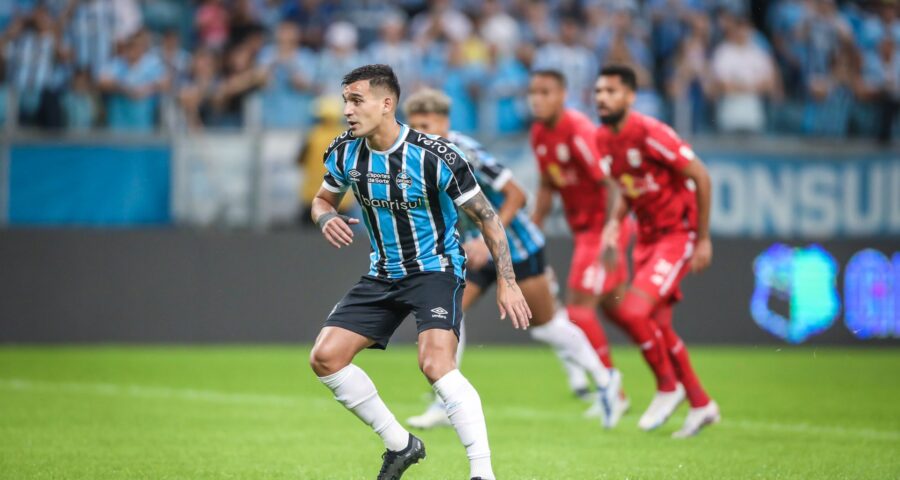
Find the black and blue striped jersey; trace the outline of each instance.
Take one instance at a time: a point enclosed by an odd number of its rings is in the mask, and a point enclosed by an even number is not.
[[[501,164],[474,139],[460,133],[451,131],[448,135],[448,139],[461,149],[468,161],[484,194],[498,211],[505,201],[505,195],[501,192],[507,182],[512,179],[512,171]],[[541,231],[531,220],[524,208],[518,211],[506,230],[512,262],[516,263],[526,260],[544,247],[545,239]],[[475,231],[463,232],[465,236],[478,236],[480,232]]]
[[[370,275],[394,279],[418,272],[451,272],[461,278],[465,277],[465,255],[459,240],[457,208],[480,192],[480,187],[462,151],[445,139],[418,132],[401,123],[401,132],[396,142],[386,151],[372,150],[364,139],[352,137],[349,131],[336,138],[326,151],[324,160],[326,168],[323,185],[325,189],[337,193],[351,189],[362,210],[372,249]]]

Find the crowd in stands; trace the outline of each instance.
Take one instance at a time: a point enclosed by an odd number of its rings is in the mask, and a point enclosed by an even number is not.
[[[453,99],[452,122],[459,131],[492,134],[518,133],[528,128],[527,85],[531,69],[555,68],[567,74],[571,105],[593,116],[592,89],[600,64],[628,63],[639,72],[638,109],[693,132],[783,133],[833,137],[858,136],[886,139],[896,136],[900,86],[900,1],[768,0],[201,0],[0,0],[0,118],[14,114],[20,127],[112,130],[146,132],[173,125],[188,128],[241,127],[255,104],[264,127],[298,129],[312,124],[316,97],[339,95],[342,74],[363,63],[388,63],[396,69],[405,93],[424,85],[442,89]]]

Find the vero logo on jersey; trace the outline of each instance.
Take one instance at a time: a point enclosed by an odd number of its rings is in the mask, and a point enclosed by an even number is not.
[[[793,248],[783,244],[775,244],[758,256],[754,263],[755,287],[751,301],[751,314],[755,322],[766,331],[791,343],[799,343],[829,328],[840,313],[840,303],[836,282],[838,267],[834,258],[820,246],[814,245],[804,248]]]
[[[443,157],[447,162],[448,164],[452,165],[455,161],[457,157],[456,153],[444,142],[430,136],[420,133],[416,139],[419,144],[425,147],[431,152]]]
[[[437,318],[446,319],[449,312],[441,307],[437,307],[432,309],[431,310],[433,318]]]

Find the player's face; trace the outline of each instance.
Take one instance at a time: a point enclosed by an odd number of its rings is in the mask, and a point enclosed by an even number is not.
[[[449,132],[449,116],[435,113],[417,113],[409,115],[407,120],[410,127],[416,130],[424,133],[446,137]]]
[[[345,86],[343,90],[344,108],[343,113],[353,136],[359,138],[368,136],[380,126],[386,115],[390,110],[392,99],[380,88],[372,89],[368,80],[361,80]]]
[[[529,105],[533,116],[537,121],[544,122],[548,121],[558,116],[562,111],[565,101],[566,91],[558,81],[552,77],[540,75],[534,75],[531,80],[529,86],[528,97]]]
[[[622,82],[620,77],[612,75],[598,77],[595,87],[595,97],[597,109],[601,122],[605,124],[614,124],[619,122],[624,116],[627,110],[632,104],[634,100],[634,92]]]

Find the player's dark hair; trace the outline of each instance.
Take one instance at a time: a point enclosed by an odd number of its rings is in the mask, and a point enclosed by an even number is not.
[[[615,64],[603,66],[600,72],[600,76],[615,76],[619,78],[624,85],[628,86],[633,91],[637,91],[637,78],[634,69],[627,65]]]
[[[532,77],[537,76],[549,77],[553,79],[563,88],[567,88],[567,82],[566,78],[564,74],[558,70],[552,69],[540,69],[532,71],[531,75]]]
[[[368,80],[371,87],[382,87],[387,88],[399,100],[401,92],[399,82],[393,70],[389,65],[381,64],[369,64],[354,69],[343,77],[341,85],[344,86],[363,80]]]

